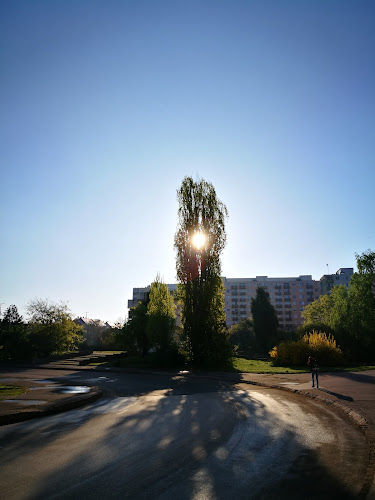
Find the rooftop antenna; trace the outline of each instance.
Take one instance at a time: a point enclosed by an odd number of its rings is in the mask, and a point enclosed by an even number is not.
[[[87,316],[88,312],[86,312],[86,323],[87,321]]]
[[[327,273],[329,276],[329,264],[326,264],[327,268]]]

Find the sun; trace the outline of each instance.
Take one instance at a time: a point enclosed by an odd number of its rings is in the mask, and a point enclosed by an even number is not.
[[[192,245],[198,250],[202,249],[204,246],[206,242],[206,238],[205,234],[201,232],[198,232],[194,234],[192,238]]]

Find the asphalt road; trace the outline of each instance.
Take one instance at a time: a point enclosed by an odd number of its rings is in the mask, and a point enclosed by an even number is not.
[[[232,499],[335,499],[354,498],[359,492],[363,483],[368,461],[368,450],[364,436],[352,425],[324,405],[288,392],[238,385],[212,380],[190,379],[180,376],[80,373],[65,372],[63,378],[67,382],[79,385],[101,385],[105,394],[104,398],[89,406],[59,415],[0,428],[0,495],[7,499],[47,499],[52,498],[89,499]],[[40,370],[40,378],[52,378],[62,373]]]

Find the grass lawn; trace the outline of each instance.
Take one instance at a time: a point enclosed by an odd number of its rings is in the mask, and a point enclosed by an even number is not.
[[[308,367],[278,367],[272,366],[271,362],[254,360],[249,360],[242,358],[233,358],[233,371],[245,373],[264,373],[275,374],[298,373],[305,373],[310,371]],[[375,370],[375,365],[345,365],[338,367],[325,367],[323,366],[319,368],[320,372],[356,371]],[[230,368],[226,371],[232,371]]]
[[[103,355],[101,354],[108,355],[117,354],[121,354],[125,351],[121,350],[94,350],[92,354],[93,356],[98,355]]]
[[[27,392],[27,388],[15,385],[4,385],[0,384],[0,400],[10,398],[8,397],[18,396]]]
[[[230,371],[246,373],[276,374],[295,373],[304,373],[309,371],[308,367],[304,368],[305,367],[278,367],[272,366],[271,362],[267,361],[255,360],[250,360],[243,358],[238,358],[234,357],[232,361],[233,369],[229,368],[225,371]]]
[[[232,365],[223,370],[229,372],[272,374],[291,374],[306,373],[310,371],[307,366],[293,367],[281,367],[273,366],[270,361],[250,360],[243,358],[234,357],[232,360]],[[154,357],[151,355],[144,358],[133,356],[119,358],[113,361],[105,362],[96,362],[90,363],[90,366],[104,366],[129,367],[143,369],[150,369],[155,368]],[[338,367],[320,367],[320,372],[353,371],[375,370],[375,365],[351,365],[347,365]],[[190,369],[184,366],[179,369]],[[164,368],[160,367],[161,371]]]

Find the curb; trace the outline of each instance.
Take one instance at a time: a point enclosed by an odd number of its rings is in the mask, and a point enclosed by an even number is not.
[[[102,390],[97,387],[90,387],[90,393],[77,396],[73,396],[59,402],[50,403],[43,409],[19,411],[0,416],[0,426],[2,426],[25,421],[36,418],[53,415],[74,409],[93,402],[100,398],[103,394]]]

